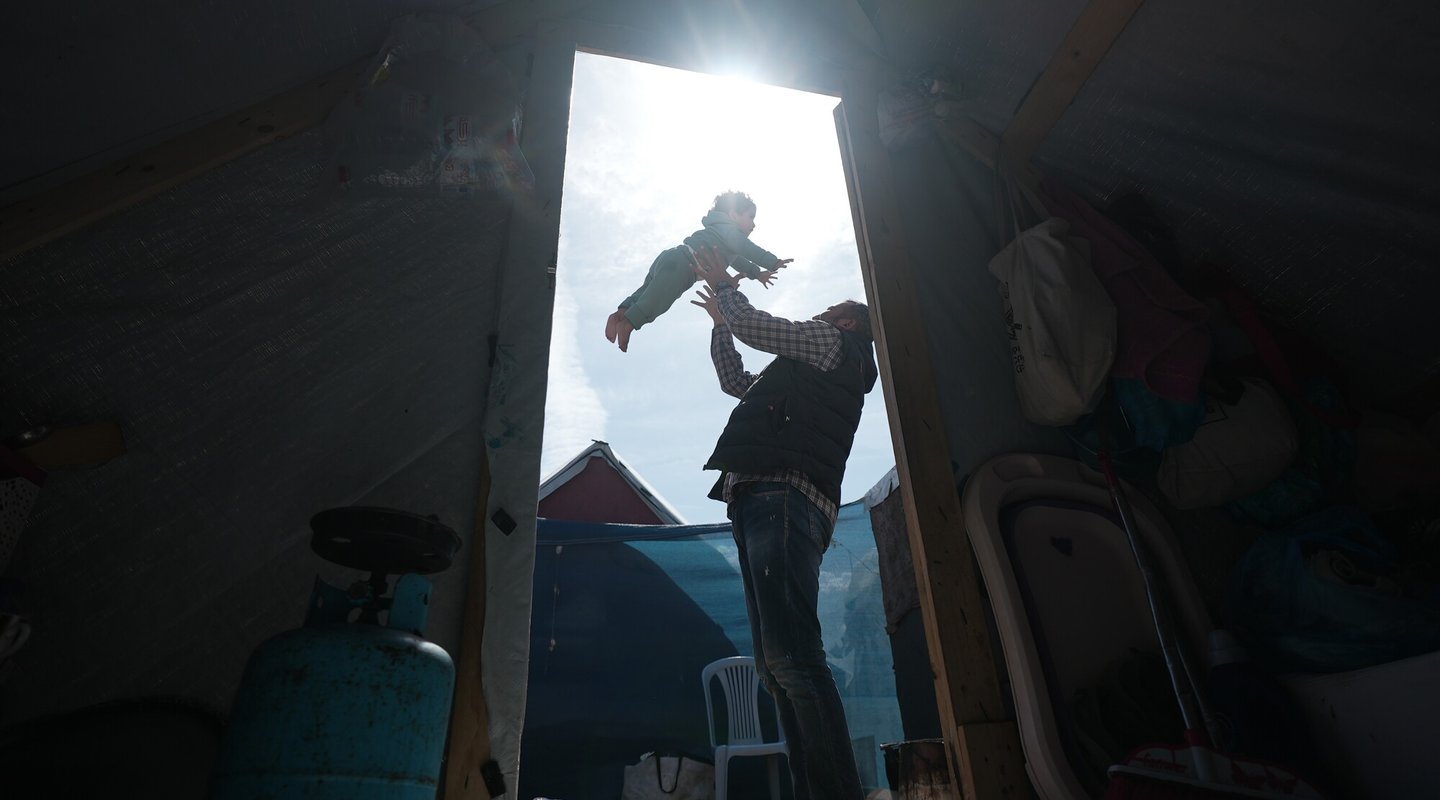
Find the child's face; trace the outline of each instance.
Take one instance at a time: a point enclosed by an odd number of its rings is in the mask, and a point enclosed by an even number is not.
[[[755,209],[752,208],[742,212],[738,212],[732,211],[728,213],[732,220],[747,236],[752,233],[755,227]]]

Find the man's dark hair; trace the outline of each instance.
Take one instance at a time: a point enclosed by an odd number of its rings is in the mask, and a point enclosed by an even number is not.
[[[715,197],[711,212],[718,211],[738,213],[743,213],[748,210],[756,210],[756,205],[749,195],[743,192],[735,191],[727,191]]]
[[[845,317],[854,321],[857,325],[852,332],[861,335],[867,339],[873,340],[873,335],[871,327],[869,310],[867,305],[853,300],[846,300],[844,306],[846,310]]]

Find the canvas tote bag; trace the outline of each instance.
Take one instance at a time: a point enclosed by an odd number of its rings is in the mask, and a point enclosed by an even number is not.
[[[715,800],[715,774],[713,765],[690,756],[672,753],[646,753],[638,763],[624,767],[622,800]]]
[[[1000,242],[1010,241],[989,263],[989,270],[1000,283],[999,290],[1002,299],[1016,389],[1024,416],[1033,423],[1057,426],[1069,425],[1096,408],[1102,396],[1116,351],[1116,309],[1090,265],[1088,240],[1072,235],[1067,221],[1050,215],[1034,192],[1015,178],[1013,169],[1002,159],[996,159],[997,224]],[[1027,215],[1041,220],[1037,225],[1024,227]]]

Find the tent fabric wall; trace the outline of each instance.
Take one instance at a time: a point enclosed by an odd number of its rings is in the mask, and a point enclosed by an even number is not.
[[[1440,112],[1430,95],[1440,75],[1432,44],[1440,34],[1440,16],[1423,3],[1387,2],[1362,8],[1339,0],[1282,6],[1226,0],[1198,5],[1172,0],[1146,0],[1035,156],[1101,205],[1129,191],[1145,195],[1175,233],[1182,259],[1217,265],[1229,273],[1276,322],[1312,337],[1338,357],[1356,390],[1383,400],[1440,377],[1440,339],[1427,308],[1440,289],[1433,261],[1440,244],[1440,189],[1430,177],[1440,172]],[[966,111],[992,130],[1002,131],[1083,6],[1078,0],[1031,0],[1019,3],[965,3],[943,12],[924,2],[910,4],[916,13],[904,20],[900,8],[876,9],[873,14],[897,61],[918,67],[943,65],[960,79]]]
[[[1016,451],[1068,453],[1068,440],[1057,430],[1025,421],[1015,391],[1007,330],[997,283],[985,267],[1000,247],[995,234],[992,174],[976,160],[945,145],[938,136],[931,135],[890,153],[897,190],[897,203],[903,222],[932,358],[935,383],[945,415],[950,457],[957,482],[975,466],[996,455]]]
[[[1253,296],[1275,324],[1312,338],[1336,358],[1352,389],[1377,401],[1404,395],[1440,378],[1440,341],[1427,308],[1440,291],[1440,277],[1430,266],[1440,244],[1440,191],[1428,177],[1440,170],[1440,114],[1423,89],[1440,77],[1428,43],[1440,30],[1440,18],[1417,7],[1390,3],[1359,18],[1331,2],[1287,10],[1234,2],[1195,8],[1166,0],[1150,0],[1141,8],[1037,153],[1037,160],[1101,207],[1129,192],[1144,196],[1174,233],[1179,260],[1165,265],[1192,280],[1197,264],[1213,264]],[[984,266],[995,251],[993,175],[971,157],[930,134],[890,153],[902,212],[957,473],[1005,449],[1064,450],[1064,440],[1024,425],[1014,410],[1000,338],[999,300]],[[1001,132],[1084,3],[963,4],[944,8],[919,2],[870,12],[902,76],[937,67],[958,79],[964,113]]]
[[[491,753],[514,786],[523,706],[533,538],[553,286],[549,275],[564,147],[564,118],[535,126],[563,137],[536,171],[537,182],[465,196],[398,197],[366,192],[328,193],[320,185],[329,150],[317,130],[268,147],[48,245],[0,262],[0,368],[4,369],[6,430],[108,419],[120,421],[131,452],[99,469],[52,477],[10,573],[29,582],[28,608],[36,633],[6,687],[0,724],[135,695],[176,695],[226,709],[248,653],[265,637],[300,624],[315,571],[342,585],[359,576],[322,562],[308,551],[308,517],[338,505],[378,505],[437,515],[467,542],[450,571],[438,576],[430,636],[458,657],[460,615],[473,548],[482,457],[489,463],[490,494],[483,510],[487,584],[495,595],[519,600],[487,604],[482,656]],[[31,159],[53,159],[46,124],[35,124]],[[75,77],[62,71],[33,80],[11,114],[56,79]],[[384,30],[328,53],[373,52]],[[301,23],[293,39],[267,46],[291,52],[310,30]],[[161,67],[154,48],[141,48],[140,69]],[[502,509],[515,525],[493,524]]]
[[[11,573],[26,579],[35,634],[7,684],[2,716],[6,721],[136,694],[180,694],[225,709],[248,652],[263,638],[301,623],[313,573],[348,582],[358,574],[326,565],[308,551],[308,517],[325,507],[376,504],[436,515],[468,540],[472,531],[490,371],[487,337],[495,323],[500,240],[510,205],[499,194],[463,204],[376,198],[344,203],[315,202],[321,145],[314,132],[268,148],[67,238],[0,264],[0,355],[8,412],[32,424],[119,420],[130,452],[97,469],[52,473]],[[438,582],[430,635],[448,648],[456,641],[466,550]]]
[[[1228,0],[1198,8],[1173,0],[1151,0],[1142,7],[1038,153],[1039,160],[1066,173],[1097,200],[1135,189],[1154,200],[1190,259],[1216,262],[1229,269],[1274,317],[1320,339],[1342,356],[1359,386],[1377,394],[1403,393],[1440,373],[1440,355],[1424,304],[1438,287],[1428,256],[1440,247],[1439,194],[1428,178],[1440,165],[1440,116],[1427,94],[1440,75],[1429,46],[1440,34],[1440,22],[1425,4],[1392,2],[1362,9],[1334,0],[1294,8]],[[362,56],[380,41],[387,21],[418,7],[404,1],[343,4],[316,2],[251,5],[237,19],[172,1],[137,17],[61,4],[30,6],[15,24],[19,75],[3,109],[7,129],[27,132],[25,146],[6,150],[0,185],[46,180],[107,155],[112,157]],[[851,30],[850,42],[872,41],[899,76],[937,67],[957,76],[967,113],[999,132],[1084,5],[1080,0],[1029,0],[1019,3],[859,2],[860,14],[825,18],[815,31]],[[553,4],[550,18],[597,18],[666,36],[634,3]],[[761,36],[771,12],[758,8],[711,33],[725,40]],[[426,10],[460,9],[477,16],[518,3],[425,3]],[[817,13],[813,3],[795,0],[783,10],[791,18]],[[162,42],[208,43],[178,56]],[[503,54],[518,66],[526,58],[523,46]],[[546,11],[514,11],[544,19]]]
[[[47,185],[82,174],[374,53],[397,16],[418,11],[441,12],[474,4],[461,0],[429,0],[422,5],[404,0],[310,0],[301,3],[263,0],[238,6],[197,4],[180,0],[148,2],[140,14],[134,8],[69,0],[18,7],[8,27],[16,34],[9,39],[16,70],[0,110],[0,124],[24,137],[24,146],[0,150],[0,202],[10,201],[2,189],[33,178]]]

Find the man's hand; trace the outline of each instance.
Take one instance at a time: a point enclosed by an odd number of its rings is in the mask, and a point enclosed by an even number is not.
[[[694,293],[701,299],[689,301],[690,303],[704,309],[710,316],[716,328],[722,327],[728,324],[723,314],[719,308],[718,297],[714,290],[706,286],[703,290],[699,290]]]
[[[712,291],[717,291],[719,282],[728,282],[734,285],[735,281],[731,276],[724,261],[714,248],[700,248],[693,251],[698,263],[694,270],[697,277],[706,282]]]
[[[777,271],[787,266],[795,260],[792,258],[790,259],[778,259],[771,271]]]

